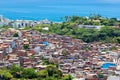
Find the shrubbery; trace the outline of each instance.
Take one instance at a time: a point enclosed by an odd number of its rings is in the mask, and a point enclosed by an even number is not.
[[[0,79],[11,80],[19,80],[17,79],[22,80],[28,79],[26,80],[30,79],[31,80],[72,80],[72,77],[69,75],[65,75],[64,77],[62,71],[57,68],[57,67],[53,65],[49,65],[44,69],[37,72],[36,73],[35,69],[31,68],[25,68],[25,69],[21,67],[14,65],[8,70],[6,69],[1,69],[0,72]]]

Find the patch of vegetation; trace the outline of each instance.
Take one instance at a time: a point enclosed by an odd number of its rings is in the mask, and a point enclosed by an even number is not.
[[[19,37],[18,33],[16,33],[12,36],[15,37]]]
[[[29,44],[24,44],[23,47],[25,49],[29,49]]]
[[[41,70],[38,72],[37,72],[32,68],[27,68],[25,69],[21,67],[14,65],[12,66],[11,66],[10,70],[4,69],[0,69],[0,78],[3,80],[72,80],[73,79],[72,76],[68,75],[64,75],[64,77],[62,71],[57,68],[56,66],[52,65],[48,65],[45,69]]]
[[[31,29],[36,30],[43,33],[52,34],[64,35],[79,39],[81,39],[85,42],[89,43],[90,42],[95,42],[99,41],[107,43],[120,43],[120,29],[119,27],[115,28],[114,26],[120,26],[120,21],[116,21],[118,20],[115,18],[105,18],[100,15],[96,15],[94,14],[90,15],[87,19],[87,17],[75,16],[69,17],[71,16],[65,16],[67,17],[63,18],[64,22],[60,23],[58,23],[52,24],[54,23],[48,24],[44,24],[38,25]],[[101,26],[99,25],[103,26],[105,26],[100,29],[101,30],[93,29],[79,28],[78,25],[86,25]],[[45,27],[47,27],[50,29],[47,31],[41,29]]]
[[[117,47],[113,46],[109,49],[112,51],[113,50],[117,50]]]

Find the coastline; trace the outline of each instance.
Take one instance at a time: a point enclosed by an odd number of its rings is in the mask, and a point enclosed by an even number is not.
[[[52,22],[59,23],[64,22],[64,20],[60,19],[66,17],[64,16],[54,19],[52,19],[45,17],[47,18],[35,19],[33,16],[33,19],[28,17],[29,18],[22,19],[24,18],[13,18],[15,17],[10,18],[5,16],[1,14],[0,13],[0,17],[4,17],[5,18],[13,21],[20,20],[33,21],[37,21],[48,20]],[[116,17],[104,16],[100,15],[103,17],[111,18],[115,18],[119,21],[120,21],[120,17]],[[91,15],[82,16],[84,15],[70,15],[72,16],[78,16],[89,17]],[[69,15],[65,15],[68,16],[69,16]]]

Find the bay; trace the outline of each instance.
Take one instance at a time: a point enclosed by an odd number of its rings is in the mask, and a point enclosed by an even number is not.
[[[26,3],[9,3],[11,4],[7,3],[5,6],[5,1],[3,5],[3,3],[1,3],[0,8],[0,15],[4,15],[3,16],[8,18],[11,19],[15,20],[17,19],[34,20],[40,20],[45,19],[47,18],[48,20],[57,21],[61,21],[61,17],[68,16],[78,15],[79,16],[88,16],[93,13],[103,15],[101,16],[107,17],[111,17],[120,18],[120,5],[118,4],[101,4],[97,3],[91,4],[93,3],[85,4],[81,4],[77,3],[73,4],[69,3],[65,3],[63,2],[59,4],[60,3],[55,4],[54,2],[54,4],[50,4],[49,2],[49,4],[39,3],[39,1],[34,2],[33,4],[32,2],[28,4]]]

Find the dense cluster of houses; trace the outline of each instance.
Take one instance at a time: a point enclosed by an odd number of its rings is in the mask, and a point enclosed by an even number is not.
[[[0,26],[9,25],[9,24],[11,21],[9,19],[5,18],[1,15],[0,16]]]
[[[3,32],[0,32],[0,68],[1,68],[5,67],[10,68],[10,66],[14,64],[26,68],[33,68],[37,70],[35,71],[38,71],[45,68],[48,65],[43,65],[43,60],[42,62],[41,56],[48,59],[50,61],[59,64],[59,69],[65,74],[71,74],[75,79],[73,80],[85,80],[86,78],[89,80],[98,80],[98,78],[100,78],[99,80],[107,80],[107,76],[108,78],[108,80],[110,80],[109,77],[118,77],[118,80],[119,80],[120,74],[120,45],[118,44],[105,44],[98,42],[90,43],[86,43],[80,40],[71,38],[71,37],[57,35],[55,34],[44,34],[31,30],[19,30],[11,29],[11,28]],[[13,36],[16,32],[18,35],[18,37],[13,37]],[[25,45],[29,45],[29,48],[25,49],[24,46]],[[118,49],[114,50],[111,50],[112,47],[116,47]],[[107,65],[108,63],[113,65]]]
[[[28,26],[31,27],[33,27],[39,24],[50,24],[52,22],[47,19],[38,21],[28,20],[12,20],[5,18],[1,15],[0,16],[0,26],[10,26],[14,28],[24,28]]]

